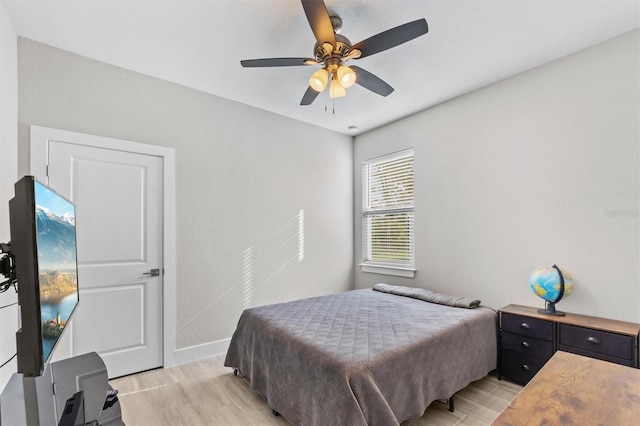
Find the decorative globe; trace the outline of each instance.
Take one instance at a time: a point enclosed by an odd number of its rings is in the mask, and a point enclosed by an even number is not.
[[[569,295],[573,288],[572,278],[569,273],[556,265],[545,265],[537,268],[532,272],[529,278],[529,284],[534,294],[546,301],[546,308],[538,312],[553,315],[565,315],[561,312],[555,311],[555,303],[559,302],[563,297]]]

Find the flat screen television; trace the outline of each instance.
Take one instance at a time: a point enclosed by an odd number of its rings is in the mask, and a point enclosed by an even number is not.
[[[75,207],[71,202],[31,176],[25,176],[15,184],[15,196],[9,202],[11,239],[10,248],[15,264],[21,324],[16,334],[17,354],[17,371],[27,377],[41,376],[53,351],[72,315],[79,301],[77,273]]]

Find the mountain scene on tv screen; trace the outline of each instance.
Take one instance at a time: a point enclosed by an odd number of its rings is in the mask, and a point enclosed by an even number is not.
[[[45,342],[44,352],[45,358],[52,349],[53,342],[62,332],[78,300],[77,291],[76,240],[75,218],[72,204],[54,194],[43,187],[36,187],[36,217],[38,260],[41,312],[42,331]],[[45,340],[53,340],[49,345]],[[39,201],[47,206],[40,205]]]

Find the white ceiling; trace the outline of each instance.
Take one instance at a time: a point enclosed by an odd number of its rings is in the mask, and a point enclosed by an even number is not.
[[[308,85],[308,77],[318,67],[241,68],[239,60],[270,57],[313,57],[314,38],[299,0],[2,0],[18,35],[92,58],[346,134],[358,134],[629,31],[640,26],[640,1],[631,0],[325,0],[328,9],[342,17],[342,34],[355,43],[387,29],[421,18],[427,18],[429,33],[398,47],[352,62],[381,78],[396,89],[386,99],[357,85],[349,89],[346,97],[330,101],[323,92],[311,106],[301,107],[299,103]]]

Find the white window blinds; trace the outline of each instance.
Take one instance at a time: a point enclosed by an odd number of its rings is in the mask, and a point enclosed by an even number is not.
[[[413,149],[365,161],[363,165],[363,186],[364,200],[363,211],[364,263],[414,269],[414,172]]]

